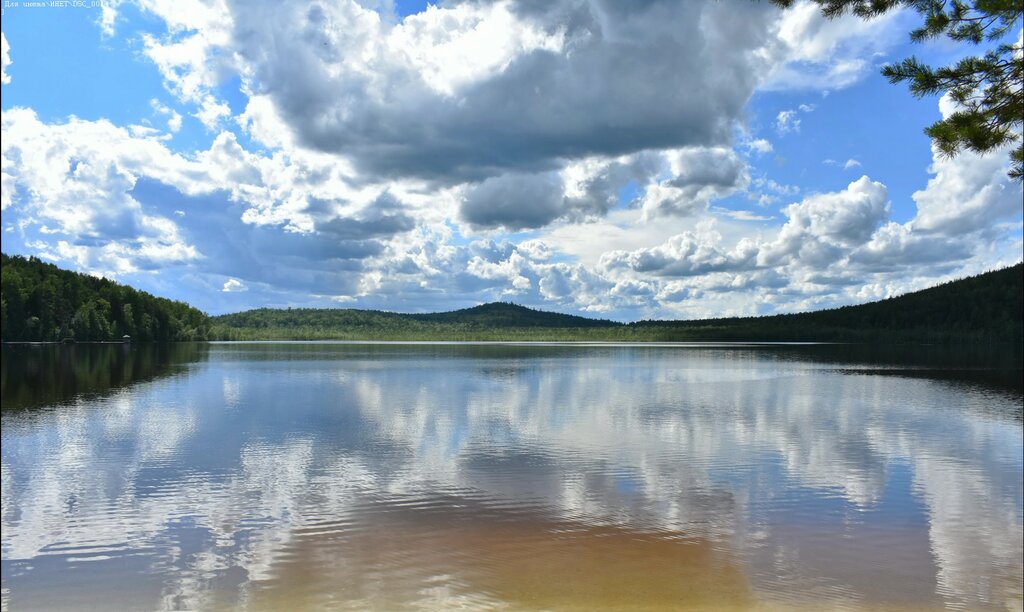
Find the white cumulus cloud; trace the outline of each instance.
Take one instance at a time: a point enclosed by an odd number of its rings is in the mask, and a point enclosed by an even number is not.
[[[248,290],[248,287],[243,283],[237,279],[229,278],[223,285],[221,291],[230,293],[233,292],[243,292]]]
[[[11,83],[11,78],[7,71],[8,67],[13,63],[10,56],[10,46],[6,38],[6,35],[0,32],[0,82],[5,85]]]

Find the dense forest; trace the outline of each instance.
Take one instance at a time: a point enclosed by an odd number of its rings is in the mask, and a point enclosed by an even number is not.
[[[102,341],[117,340],[128,334],[133,340],[162,342],[204,340],[209,338],[210,320],[206,314],[184,303],[156,297],[144,292],[104,279],[61,269],[38,259],[0,254],[0,331],[3,341]]]
[[[495,302],[455,311],[424,314],[412,314],[407,316],[413,319],[430,323],[455,324],[469,327],[488,328],[526,327],[549,328],[605,328],[620,325],[614,321],[536,310],[509,303]]]
[[[536,310],[508,303],[491,303],[457,311],[422,314],[408,314],[356,309],[259,309],[215,317],[213,335],[219,339],[298,339],[305,340],[326,339],[375,340],[399,339],[418,340],[527,340],[604,338],[611,329],[621,328],[622,324],[610,321]]]
[[[1021,344],[1024,340],[1024,263],[1007,268],[950,282],[923,290],[871,303],[812,312],[773,316],[683,321],[644,321],[630,324],[631,327],[660,330],[659,338],[665,340],[788,341],[894,342],[942,342],[977,341]]]
[[[3,341],[99,341],[120,339],[124,335],[143,341],[238,340],[441,340],[576,341],[751,341],[913,343],[1024,343],[1024,264],[956,281],[921,291],[868,304],[798,314],[685,321],[644,321],[625,323],[536,310],[508,303],[492,303],[450,312],[423,314],[406,314],[356,309],[259,309],[211,318],[186,304],[157,297],[107,280],[60,269],[37,259],[3,255],[0,297]]]
[[[494,303],[446,313],[404,314],[352,309],[259,309],[214,318],[213,338],[232,340],[315,340],[319,339],[376,340],[638,341],[788,341],[909,343],[914,342],[973,342],[1021,344],[1024,333],[1024,265],[1020,265],[948,283],[922,291],[867,304],[799,314],[686,321],[643,321],[627,324],[535,310],[507,303]]]

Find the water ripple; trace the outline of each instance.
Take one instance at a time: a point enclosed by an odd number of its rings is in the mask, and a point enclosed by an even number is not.
[[[2,450],[2,598],[4,609],[588,609],[607,608],[1003,609],[1021,607],[1024,491],[1020,394],[916,374],[914,369],[839,364],[755,348],[601,347],[332,347],[216,345],[186,371],[31,410],[4,412]]]

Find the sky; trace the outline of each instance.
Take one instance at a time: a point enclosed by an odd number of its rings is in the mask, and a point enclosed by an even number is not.
[[[828,22],[806,1],[784,11],[765,1],[457,0],[435,4],[383,0],[288,2],[261,0],[88,0],[78,3],[5,2],[2,23],[2,250],[108,278],[218,314],[260,307],[349,307],[411,312],[451,310],[499,300],[550,310],[618,320],[693,318],[797,312],[876,300],[1022,261],[1022,185],[1007,178],[1009,151],[941,157],[922,129],[956,110],[953,101],[939,96],[917,99],[879,75],[880,66],[913,55],[930,64],[947,64],[979,49],[943,40],[912,44],[907,33],[920,22],[914,12],[896,11],[870,21],[851,16]]]

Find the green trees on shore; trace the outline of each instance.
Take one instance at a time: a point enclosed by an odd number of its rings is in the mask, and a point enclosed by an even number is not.
[[[716,341],[796,341],[898,343],[954,343],[958,342],[1011,343],[1020,345],[1024,336],[1024,263],[947,283],[919,291],[875,302],[819,311],[758,317],[728,318],[687,321],[644,321],[631,324],[636,327],[660,330],[659,338],[665,340]]]
[[[61,269],[38,259],[2,254],[0,273],[0,334],[4,341],[58,341],[69,339],[80,341],[99,341],[120,339],[126,334],[139,341],[173,341],[206,340],[209,336],[210,319],[206,314],[184,303],[157,297],[111,281]]]
[[[213,318],[212,338],[227,340],[477,340],[530,341],[617,341],[638,342],[661,341],[736,341],[895,343],[1021,343],[1024,312],[1024,265],[1018,265],[916,292],[872,303],[813,312],[770,316],[677,321],[641,321],[627,324],[534,310],[513,304],[493,303],[448,313],[406,314],[350,309],[258,309]]]
[[[184,303],[163,299],[107,280],[63,270],[34,258],[2,255],[2,279],[0,283],[0,326],[3,341],[119,340],[124,334],[141,341],[266,340],[416,340],[601,341],[803,341],[875,343],[1021,343],[1024,336],[1024,268],[1022,264],[878,302],[814,312],[772,316],[681,321],[641,321],[629,324],[536,310],[506,303],[486,304],[452,312],[421,314],[406,314],[356,309],[259,309],[211,318]]]

